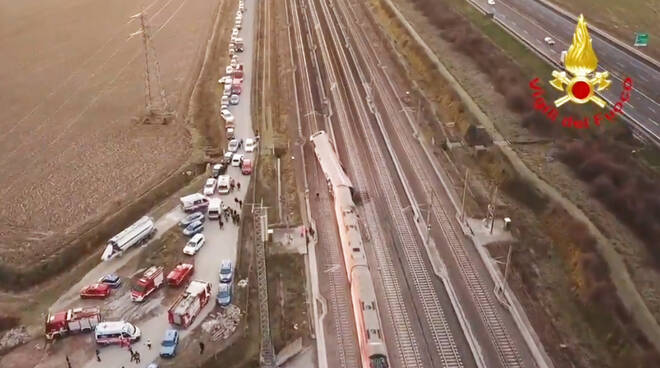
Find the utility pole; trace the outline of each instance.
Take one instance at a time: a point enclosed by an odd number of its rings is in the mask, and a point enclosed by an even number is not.
[[[132,37],[141,33],[142,37],[145,59],[145,116],[141,122],[148,124],[153,123],[158,123],[167,124],[174,114],[170,109],[167,101],[165,91],[161,84],[159,63],[154,49],[152,43],[150,28],[143,11],[130,18],[140,20],[140,30],[130,35]]]
[[[426,237],[425,241],[427,245],[430,239],[431,221],[430,223],[431,218],[430,218],[433,207],[435,197],[435,193],[433,189],[431,188],[430,187],[431,199],[431,200],[428,206],[426,220],[426,227],[427,225],[426,232]]]
[[[512,246],[513,245],[509,244],[506,261],[505,266],[504,278],[502,288],[504,292],[507,284],[507,281],[510,264],[512,250]]]
[[[466,174],[464,182],[464,187],[462,196],[461,215],[461,222],[464,222],[465,208],[465,201],[467,188],[468,182],[469,173],[469,169],[466,169]]]

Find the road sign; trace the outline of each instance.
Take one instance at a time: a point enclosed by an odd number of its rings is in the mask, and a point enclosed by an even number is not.
[[[649,34],[647,33],[635,33],[635,39],[634,46],[637,47],[644,47],[648,46],[648,42]]]

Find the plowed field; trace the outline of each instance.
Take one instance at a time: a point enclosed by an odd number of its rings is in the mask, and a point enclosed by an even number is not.
[[[86,0],[0,0],[0,172],[0,260],[17,265],[28,266],[53,253],[65,237],[69,237],[96,219],[104,217],[160,181],[188,158],[191,144],[184,120],[192,85],[197,76],[214,20],[219,0],[116,0],[108,1]],[[153,42],[160,65],[161,77],[170,104],[177,112],[178,119],[168,125],[143,125],[135,123],[144,110],[144,58],[141,36],[128,37],[140,28],[137,21],[129,22],[131,15],[137,13],[144,8],[150,21]]]

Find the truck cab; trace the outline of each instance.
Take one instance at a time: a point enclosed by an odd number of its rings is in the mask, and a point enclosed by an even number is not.
[[[167,282],[170,287],[178,287],[184,283],[192,274],[195,267],[191,264],[183,263],[179,263],[167,276]]]
[[[161,286],[164,280],[163,273],[163,266],[153,266],[144,271],[140,278],[134,281],[131,291],[131,299],[135,302],[141,302],[154,291]]]

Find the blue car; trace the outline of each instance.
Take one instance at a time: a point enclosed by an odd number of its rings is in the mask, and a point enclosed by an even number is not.
[[[183,235],[191,237],[194,235],[200,233],[204,230],[204,225],[202,221],[195,221],[187,226],[183,231]]]
[[[165,334],[161,346],[160,356],[164,358],[172,358],[176,356],[176,348],[178,344],[179,335],[177,330],[168,329]]]
[[[119,276],[113,273],[114,274],[108,274],[99,279],[99,283],[107,284],[108,285],[112,288],[119,288],[121,285],[121,280]]]
[[[219,284],[219,290],[217,294],[216,299],[217,303],[221,306],[227,306],[231,303],[232,297],[232,284],[230,283],[223,283]]]

